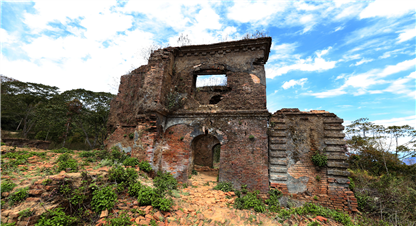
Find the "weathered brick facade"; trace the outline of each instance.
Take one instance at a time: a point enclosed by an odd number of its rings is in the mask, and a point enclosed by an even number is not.
[[[260,38],[214,44],[165,48],[152,53],[147,64],[122,77],[118,95],[112,100],[108,127],[110,136],[107,141],[107,148],[117,146],[134,157],[148,160],[156,171],[169,171],[180,181],[186,182],[195,163],[212,167],[213,161],[213,146],[221,144],[219,180],[232,182],[237,189],[243,184],[247,184],[250,190],[259,190],[263,193],[267,192],[270,185],[277,187],[301,200],[312,200],[314,195],[319,196],[319,202],[325,205],[342,209],[349,206],[354,212],[356,205],[354,197],[348,189],[348,178],[342,150],[343,138],[341,120],[331,113],[323,112],[305,112],[283,109],[272,115],[266,110],[266,82],[264,65],[267,61],[271,44],[271,38]],[[223,86],[196,87],[197,76],[224,74],[227,79],[227,84]],[[314,150],[325,148],[329,157],[328,168],[318,170],[312,165],[311,158]],[[315,178],[317,174],[322,178],[318,183]]]

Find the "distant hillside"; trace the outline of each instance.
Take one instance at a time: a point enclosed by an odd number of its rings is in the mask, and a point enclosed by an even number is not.
[[[0,80],[3,84],[3,82],[18,81],[18,80],[5,76],[1,74],[0,75]]]

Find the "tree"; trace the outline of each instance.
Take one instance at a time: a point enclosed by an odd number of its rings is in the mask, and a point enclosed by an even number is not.
[[[358,164],[361,164],[360,168],[365,169],[370,169],[377,174],[384,172],[389,173],[389,169],[393,168],[398,169],[404,163],[400,160],[416,155],[415,144],[416,133],[413,128],[407,125],[403,126],[392,126],[386,127],[369,122],[368,118],[362,118],[351,122],[353,123],[346,127],[346,132],[348,136],[347,144],[352,153],[357,154],[362,161],[354,161]],[[403,137],[406,137],[410,140],[401,144],[399,138]]]
[[[26,83],[18,81],[9,81],[7,82],[2,82],[1,86],[2,102],[1,100],[2,123],[2,127],[10,130],[17,125],[16,131],[22,126],[22,134],[24,138],[27,138],[28,134],[39,119],[38,110],[52,98],[56,95],[58,95],[58,89],[57,87],[34,83]]]
[[[103,145],[106,135],[106,125],[108,118],[110,107],[110,103],[114,95],[110,93],[100,92],[94,92],[82,89],[75,89],[77,90],[72,90],[62,93],[62,97],[66,100],[67,114],[67,119],[65,136],[64,141],[65,142],[71,124],[72,124],[83,132],[86,141],[92,150],[98,144]],[[90,142],[91,137],[94,141]]]

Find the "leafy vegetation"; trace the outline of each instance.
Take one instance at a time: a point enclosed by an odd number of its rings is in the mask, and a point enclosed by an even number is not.
[[[98,213],[106,209],[111,210],[114,206],[117,200],[117,196],[115,192],[114,191],[112,186],[103,186],[99,189],[94,191],[91,203],[91,206],[92,210]]]
[[[212,189],[216,190],[220,190],[224,192],[227,192],[234,191],[233,186],[231,182],[220,182]]]
[[[126,166],[131,166],[133,167],[140,164],[140,161],[136,158],[132,157],[128,157],[127,159],[123,161],[123,165]]]
[[[11,205],[13,205],[15,203],[20,202],[24,200],[28,197],[28,192],[29,188],[28,187],[26,188],[21,188],[16,191],[10,195],[9,200],[11,201]]]
[[[145,172],[150,172],[152,169],[150,163],[146,160],[142,161],[139,163],[139,168]]]
[[[406,165],[400,160],[415,155],[415,141],[416,133],[414,129],[408,126],[391,126],[386,128],[380,125],[376,125],[368,121],[368,119],[358,119],[346,128],[349,139],[347,141],[348,148],[352,151],[347,153],[351,172],[350,181],[350,187],[354,192],[357,199],[359,210],[365,215],[361,220],[367,225],[390,223],[396,225],[408,225],[415,224],[416,220],[416,208],[414,204],[416,201],[416,165]],[[399,137],[408,136],[411,140],[403,144],[399,144]],[[372,220],[377,218],[377,222]]]
[[[323,167],[327,165],[327,160],[328,160],[326,155],[323,153],[326,151],[315,151],[315,152],[311,159],[314,165],[319,167]]]
[[[75,225],[77,221],[77,218],[66,215],[62,208],[55,208],[57,209],[50,210],[42,215],[39,221],[34,225],[39,226],[48,226],[67,225]]]
[[[2,194],[4,192],[9,192],[13,190],[17,185],[11,181],[5,180],[3,180],[1,184],[1,190]]]

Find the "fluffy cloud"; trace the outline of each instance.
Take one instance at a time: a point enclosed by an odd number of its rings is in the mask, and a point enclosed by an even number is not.
[[[286,59],[285,62],[281,62],[277,63],[266,69],[266,74],[267,78],[273,78],[287,73],[292,70],[309,71],[321,71],[330,69],[334,68],[337,61],[329,61],[322,58],[322,56],[328,53],[331,48],[330,46],[329,48],[315,52],[316,57],[309,57],[305,59],[301,59],[299,55],[288,56],[289,59]],[[272,55],[271,59],[275,60],[276,59],[282,58],[292,52],[291,48],[294,44],[283,44],[272,48],[277,51],[277,56]],[[283,50],[279,53],[279,49]]]
[[[399,43],[402,42],[412,39],[416,36],[416,28],[412,28],[408,29],[401,31],[399,35],[398,40]]]
[[[405,94],[413,98],[415,93],[411,91],[411,85],[408,85],[409,82],[414,80],[416,76],[415,72],[404,78],[400,78],[396,80],[390,81],[382,79],[390,75],[409,70],[416,65],[416,59],[412,59],[401,62],[395,65],[390,65],[381,70],[382,69],[374,69],[364,73],[353,75],[347,77],[342,75],[345,79],[345,83],[341,87],[327,91],[314,93],[310,92],[304,94],[314,96],[320,98],[332,97],[342,95],[347,93],[346,90],[348,88],[353,88],[353,92],[349,91],[354,95],[362,95],[368,93],[373,94],[377,94],[385,92],[391,92],[397,94]],[[368,90],[369,86],[378,85],[379,84],[392,84],[384,90]]]
[[[296,86],[294,85],[299,85],[303,87],[303,86],[307,81],[309,79],[305,78],[303,78],[299,80],[292,80],[285,82],[282,86],[283,89],[287,89]]]
[[[385,0],[376,0],[368,5],[359,15],[361,19],[365,18],[378,17],[396,17],[401,16],[410,12],[415,12],[416,6],[416,2],[412,1],[399,0],[395,1]]]

